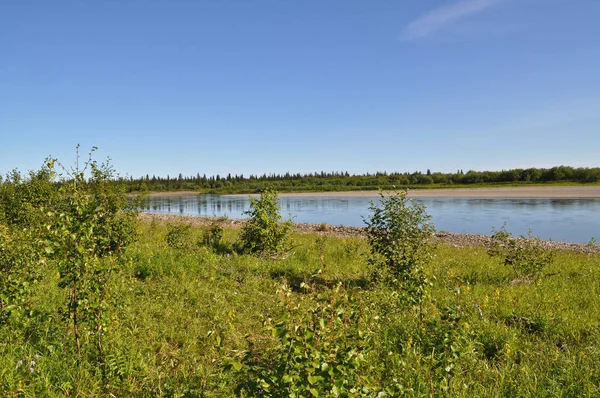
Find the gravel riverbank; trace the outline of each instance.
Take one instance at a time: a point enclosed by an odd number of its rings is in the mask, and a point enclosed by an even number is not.
[[[224,227],[237,228],[241,228],[245,221],[244,219],[236,219],[183,215],[168,214],[160,213],[144,213],[139,214],[141,220],[147,222],[157,222],[161,223],[176,222],[182,222],[191,224],[195,226],[208,226],[215,221],[220,225]],[[318,234],[344,237],[363,237],[365,232],[365,228],[350,226],[338,226],[326,224],[312,224],[303,223],[299,224],[295,224],[295,230],[304,233],[318,233]],[[446,232],[439,232],[434,235],[443,243],[457,247],[480,246],[487,244],[492,237],[488,235],[466,234],[458,234]],[[595,253],[600,253],[600,245],[593,245],[553,241],[542,241],[542,245],[548,249],[565,250],[588,254]]]

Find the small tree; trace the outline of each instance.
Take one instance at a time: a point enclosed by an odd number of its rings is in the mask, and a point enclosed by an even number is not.
[[[138,203],[128,200],[123,181],[116,178],[114,171],[108,162],[99,164],[92,159],[93,148],[83,168],[79,168],[79,152],[77,156],[77,165],[72,169],[62,168],[66,175],[60,177],[60,189],[61,203],[51,214],[52,218],[48,226],[51,235],[46,250],[57,264],[60,277],[59,286],[68,291],[67,305],[64,314],[70,321],[78,355],[82,355],[82,335],[95,335],[95,344],[98,362],[103,363],[103,337],[107,326],[105,313],[108,308],[108,284],[111,274],[117,270],[117,265],[125,247],[134,240]],[[52,166],[56,163],[52,160],[48,163]]]
[[[243,227],[240,239],[240,247],[243,252],[252,253],[264,253],[273,254],[288,249],[290,244],[290,233],[293,223],[289,220],[283,221],[280,211],[279,197],[276,192],[269,189],[265,189],[258,199],[254,198],[250,198],[250,210],[243,213],[250,217]]]
[[[421,303],[425,287],[427,283],[423,268],[431,255],[429,241],[434,231],[434,227],[428,222],[431,218],[426,212],[425,206],[406,197],[407,191],[401,191],[385,197],[381,192],[378,206],[372,201],[369,208],[373,214],[365,220],[367,237],[371,252],[370,263],[376,267],[375,273],[377,277],[400,285],[405,291],[409,300],[416,304]]]

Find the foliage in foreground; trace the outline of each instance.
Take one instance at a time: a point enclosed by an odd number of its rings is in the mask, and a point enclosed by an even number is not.
[[[107,389],[116,396],[217,397],[244,396],[276,396],[281,390],[307,396],[312,388],[322,396],[332,396],[338,391],[375,397],[374,391],[383,396],[532,396],[549,395],[594,396],[599,392],[600,298],[600,263],[597,255],[557,254],[546,275],[533,284],[512,284],[514,271],[486,253],[485,247],[460,249],[441,246],[432,249],[433,261],[425,266],[425,272],[434,282],[421,308],[406,307],[398,291],[383,283],[370,283],[371,266],[363,260],[370,252],[365,239],[295,235],[300,247],[283,260],[245,255],[221,255],[203,246],[190,251],[170,248],[166,242],[167,225],[141,225],[140,240],[127,247],[129,261],[107,282],[114,300],[106,313],[110,328],[105,337],[106,355],[104,380],[87,359],[79,360],[72,343],[73,336],[57,315],[65,302],[55,274],[45,272],[27,296],[28,306],[35,313],[22,318],[12,317],[0,330],[0,396],[16,396],[18,391],[37,396],[99,396]],[[201,240],[208,229],[191,227],[192,241]],[[223,241],[235,242],[239,231],[224,229]],[[25,365],[36,361],[33,373]]]
[[[52,224],[49,235],[18,222],[8,224],[6,215],[0,226],[0,261],[3,271],[1,283],[4,317],[0,325],[0,396],[132,396],[137,397],[326,396],[496,396],[519,397],[550,396],[598,396],[600,392],[600,294],[600,257],[596,254],[554,253],[554,261],[545,264],[534,283],[513,284],[515,270],[501,258],[489,256],[485,247],[460,248],[424,245],[426,257],[405,256],[395,248],[377,254],[378,262],[364,260],[374,255],[368,239],[293,234],[297,246],[285,259],[236,253],[219,247],[231,247],[241,237],[238,230],[149,223],[138,226],[139,240],[112,245],[111,234],[88,234],[89,228],[72,231],[82,252],[70,254],[69,246],[56,245],[50,254],[46,250],[60,221],[53,220],[58,211],[31,214]],[[102,307],[102,362],[97,355],[95,317],[86,317],[80,334],[82,353],[78,356],[71,318],[61,316],[69,311],[69,295],[61,286],[64,278],[58,271],[59,263],[77,265],[85,258],[84,269],[80,311],[88,307],[90,315]],[[392,283],[386,278],[371,278],[374,272],[389,265],[393,272],[418,265],[429,283],[419,303],[405,301],[407,285]],[[92,207],[88,194],[78,205],[91,213],[65,213],[91,228],[100,220],[88,215],[103,214],[104,206]],[[97,307],[92,295],[105,292],[108,304]],[[101,277],[102,289],[90,289],[97,275]],[[26,210],[18,212],[18,220],[31,220]],[[377,232],[391,231],[403,223],[391,224]],[[1,184],[0,195],[16,190]],[[103,251],[103,247],[120,247],[117,252]],[[383,253],[390,253],[392,261],[388,263]]]
[[[226,359],[225,369],[237,371],[241,381],[236,388],[237,393],[242,395],[271,397],[286,396],[294,397],[307,396],[372,396],[379,389],[369,375],[367,360],[374,335],[368,326],[369,321],[364,311],[360,311],[351,295],[341,285],[319,292],[308,284],[301,285],[308,295],[302,301],[293,300],[293,293],[289,286],[283,285],[277,292],[280,298],[281,315],[276,319],[269,317],[264,321],[265,330],[270,331],[277,343],[276,347],[267,351],[257,346],[257,342],[253,338],[248,339],[249,348],[238,362],[235,358]]]
[[[0,226],[0,326],[15,327],[33,324],[42,319],[60,318],[70,327],[64,338],[73,342],[72,346],[79,360],[84,360],[104,378],[106,373],[104,341],[109,321],[106,316],[110,298],[109,281],[112,274],[117,271],[123,249],[134,240],[136,213],[130,205],[122,185],[114,184],[114,172],[108,163],[100,164],[91,158],[94,148],[83,165],[79,168],[79,152],[76,167],[67,169],[54,159],[47,159],[46,164],[39,173],[30,173],[30,179],[10,178],[0,185],[0,218],[5,224]],[[63,304],[55,313],[44,313],[31,302],[36,285],[43,280],[43,274],[57,274],[56,286],[62,290]],[[64,174],[56,176],[55,167],[58,163]],[[35,370],[32,360],[31,373]]]

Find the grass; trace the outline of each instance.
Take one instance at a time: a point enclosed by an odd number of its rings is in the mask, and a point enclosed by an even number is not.
[[[140,225],[140,240],[128,249],[129,262],[111,281],[112,303],[108,328],[106,374],[103,379],[90,361],[77,359],[68,329],[56,320],[63,293],[57,287],[58,278],[50,271],[35,289],[30,306],[37,314],[26,319],[23,328],[0,327],[0,396],[98,396],[231,397],[246,375],[245,371],[224,371],[225,358],[241,360],[250,340],[260,347],[261,360],[268,361],[278,344],[264,324],[267,318],[280,319],[285,311],[278,291],[285,282],[291,287],[290,304],[316,305],[311,292],[301,286],[304,281],[323,293],[340,282],[356,301],[352,308],[370,321],[361,326],[374,336],[360,374],[370,377],[372,385],[392,388],[390,395],[429,396],[599,396],[600,390],[600,256],[560,252],[541,279],[528,283],[513,283],[514,273],[480,247],[458,248],[440,245],[427,271],[433,284],[419,320],[414,309],[395,307],[393,289],[370,282],[366,240],[295,233],[296,248],[285,257],[278,259],[239,255],[224,249],[220,255],[203,246],[185,250],[171,249],[166,242],[167,226],[148,223]],[[239,230],[225,229],[224,245],[235,240]],[[191,232],[195,239],[201,239],[205,228],[194,227]]]

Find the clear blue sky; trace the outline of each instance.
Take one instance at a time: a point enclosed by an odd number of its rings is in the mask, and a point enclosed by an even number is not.
[[[98,160],[110,157],[119,173],[133,175],[250,174],[344,170],[351,172],[489,170],[560,165],[600,166],[600,0],[269,0],[183,0],[7,1],[0,2],[0,171],[37,169],[49,153],[67,163],[72,162],[77,142],[85,149],[98,145]]]

